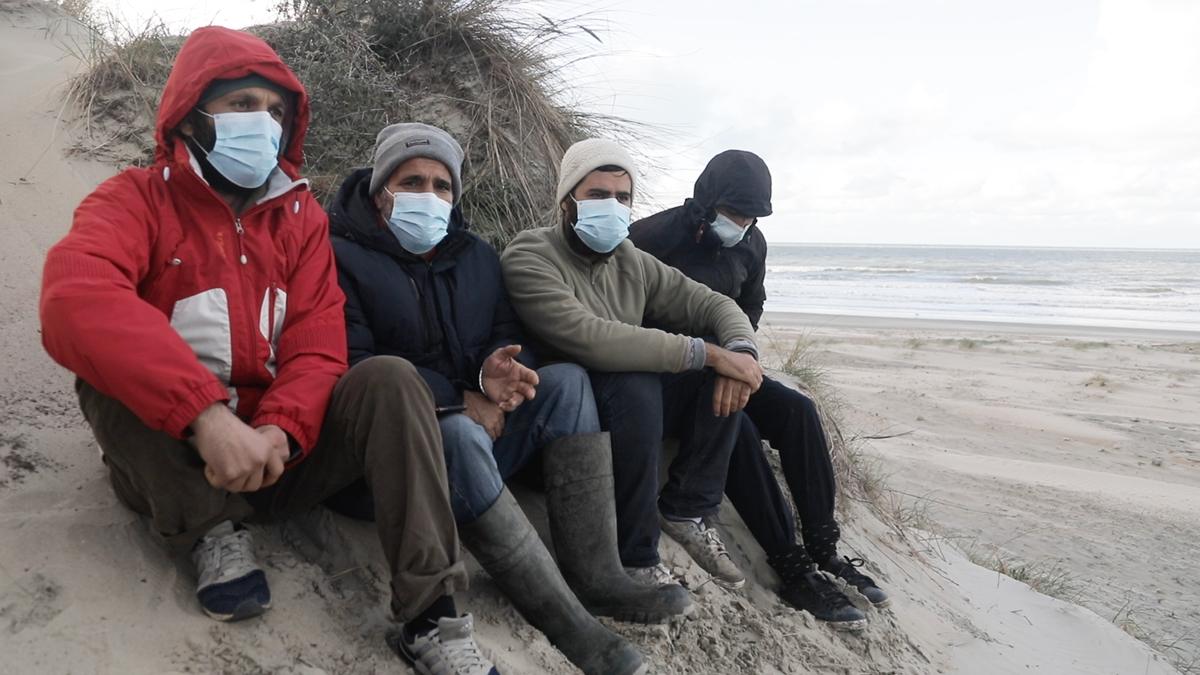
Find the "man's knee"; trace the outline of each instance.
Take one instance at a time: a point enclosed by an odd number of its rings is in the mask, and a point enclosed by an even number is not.
[[[403,358],[391,356],[374,356],[358,363],[349,370],[338,383],[338,390],[346,392],[352,391],[371,396],[377,396],[381,402],[391,405],[398,405],[406,409],[419,408],[432,414],[434,405],[431,392],[414,365]]]
[[[560,363],[538,369],[539,381],[536,404],[548,413],[545,422],[549,434],[553,437],[598,432],[600,428],[599,415],[587,371],[575,364]]]
[[[586,370],[576,364],[570,363],[557,363],[537,369],[539,383],[537,388],[539,396],[548,396],[576,400],[585,396],[591,399],[591,383]]]

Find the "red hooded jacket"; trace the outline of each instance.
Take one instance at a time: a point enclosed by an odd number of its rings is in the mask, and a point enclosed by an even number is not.
[[[149,168],[129,169],[99,185],[76,209],[71,231],[49,251],[45,265],[40,306],[43,343],[50,356],[97,389],[127,405],[148,426],[182,438],[200,410],[222,400],[253,426],[277,424],[307,451],[315,445],[333,386],[347,367],[343,303],[328,235],[326,215],[297,173],[309,118],[309,97],[294,74],[265,42],[249,34],[218,27],[194,30],[179,53],[163,92],[156,125],[156,161]],[[267,195],[238,218],[204,179],[186,144],[173,132],[213,80],[241,78],[253,72],[296,94],[287,147],[268,183]]]

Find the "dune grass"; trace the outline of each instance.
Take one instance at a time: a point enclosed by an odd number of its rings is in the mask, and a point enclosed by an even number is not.
[[[477,231],[500,248],[519,230],[555,223],[558,215],[554,199],[557,165],[567,146],[581,138],[599,134],[635,145],[649,130],[627,120],[582,111],[563,75],[565,64],[594,55],[603,34],[587,25],[588,15],[555,19],[525,12],[502,0],[300,0],[281,4],[277,23],[248,28],[272,45],[305,85],[311,97],[312,121],[306,144],[306,173],[318,198],[326,201],[351,169],[369,164],[376,134],[383,126],[400,121],[424,122],[445,128],[465,149],[463,208]],[[97,40],[70,46],[87,67],[71,84],[68,98],[80,112],[86,134],[78,152],[119,164],[145,165],[154,160],[154,117],[161,91],[183,39],[157,20],[142,26],[126,26],[111,17],[90,18]]]

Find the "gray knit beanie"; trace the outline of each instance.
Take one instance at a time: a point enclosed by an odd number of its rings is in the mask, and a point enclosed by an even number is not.
[[[373,171],[369,187],[370,194],[374,195],[380,190],[397,167],[410,159],[420,157],[438,161],[447,167],[452,179],[453,200],[457,204],[462,192],[461,171],[464,155],[462,148],[448,133],[436,127],[419,123],[400,123],[387,126],[378,133],[374,152]]]
[[[580,141],[572,145],[563,156],[560,166],[556,203],[561,203],[588,174],[601,167],[610,165],[620,167],[629,173],[631,181],[631,193],[636,183],[636,165],[631,155],[620,145],[610,140],[594,138]]]

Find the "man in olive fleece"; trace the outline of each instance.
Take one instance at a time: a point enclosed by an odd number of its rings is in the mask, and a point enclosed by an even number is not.
[[[672,584],[671,576],[658,558],[660,523],[719,584],[735,589],[744,584],[744,576],[734,565],[718,535],[703,519],[717,513],[742,409],[763,380],[752,325],[732,300],[713,292],[626,242],[637,167],[628,153],[610,140],[590,139],[574,144],[562,159],[557,195],[563,216],[561,225],[525,231],[516,237],[501,256],[506,285],[513,307],[549,357],[577,362],[589,370],[603,430],[611,432],[620,554],[629,574],[648,584]],[[680,438],[680,450],[660,495],[657,467],[664,434]],[[644,319],[674,332],[642,327]],[[717,345],[694,336],[716,336]]]

